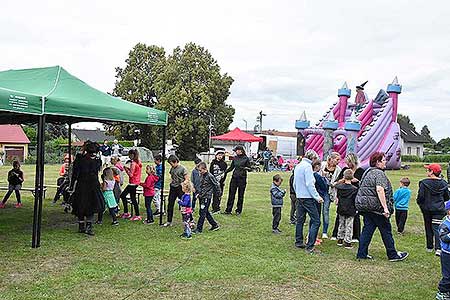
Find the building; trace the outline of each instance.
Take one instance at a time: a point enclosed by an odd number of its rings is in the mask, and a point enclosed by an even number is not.
[[[98,129],[94,130],[82,129],[72,129],[72,140],[76,142],[83,142],[89,140],[95,142],[103,143],[105,139],[111,141],[109,142],[114,141],[115,137],[107,135],[105,131]]]
[[[424,144],[429,142],[428,140],[420,134],[409,124],[399,119],[396,121],[400,124],[401,140],[401,147],[402,151],[401,155],[414,155],[418,156],[422,158],[424,151]]]
[[[15,159],[19,160],[20,162],[24,162],[28,155],[28,148],[30,141],[20,125],[0,125],[0,159],[2,163],[7,161],[11,161]]]

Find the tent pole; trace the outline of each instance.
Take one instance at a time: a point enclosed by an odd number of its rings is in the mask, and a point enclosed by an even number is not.
[[[38,124],[37,155],[36,161],[35,184],[35,196],[33,216],[32,248],[36,248],[40,247],[40,237],[41,229],[42,209],[43,196],[44,174],[44,157],[45,129],[45,115],[40,115]]]
[[[164,190],[165,170],[166,150],[166,126],[163,126],[162,129],[162,176],[161,180],[162,184],[161,186],[160,207],[160,217],[159,224],[163,226],[163,212],[165,212]]]
[[[68,150],[69,162],[69,166],[71,165],[72,161],[72,140],[71,136],[72,132],[72,123],[69,122],[68,125]]]

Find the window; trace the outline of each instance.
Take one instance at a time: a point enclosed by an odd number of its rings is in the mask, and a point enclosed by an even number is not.
[[[417,156],[421,156],[420,147],[416,147],[416,150]]]
[[[411,155],[411,147],[407,147],[407,155]]]

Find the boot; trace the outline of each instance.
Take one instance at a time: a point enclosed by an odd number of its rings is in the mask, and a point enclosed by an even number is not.
[[[79,221],[79,228],[78,232],[81,233],[85,233],[85,222],[83,221]]]
[[[87,222],[86,225],[86,230],[85,232],[87,235],[94,236],[93,227],[91,222]]]

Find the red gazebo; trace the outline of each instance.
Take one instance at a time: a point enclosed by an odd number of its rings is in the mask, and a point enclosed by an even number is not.
[[[212,139],[219,140],[228,141],[249,142],[262,142],[264,138],[252,135],[243,131],[238,128],[235,128],[235,129],[225,134],[211,137]]]

